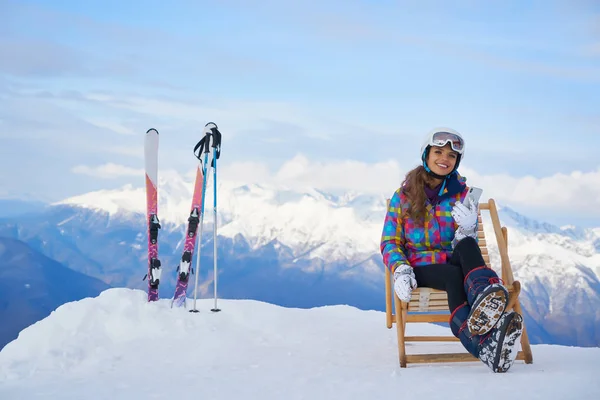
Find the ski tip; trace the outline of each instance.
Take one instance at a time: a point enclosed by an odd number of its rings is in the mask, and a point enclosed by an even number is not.
[[[155,133],[158,135],[159,133],[155,128],[151,128],[147,130],[146,133],[146,134]]]

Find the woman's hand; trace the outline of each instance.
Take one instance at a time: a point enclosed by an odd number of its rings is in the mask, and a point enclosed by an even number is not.
[[[462,202],[457,202],[453,208],[451,214],[456,222],[462,230],[466,232],[470,231],[474,229],[477,223],[478,213],[478,207],[470,198],[468,207],[461,203]]]
[[[417,289],[417,283],[415,275],[412,267],[406,264],[402,264],[395,269],[394,276],[394,289],[396,294],[401,301],[410,302],[412,290]]]

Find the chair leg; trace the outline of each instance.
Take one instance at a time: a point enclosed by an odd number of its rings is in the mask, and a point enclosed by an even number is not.
[[[506,308],[507,311],[515,308],[515,307],[519,300],[518,299],[521,290],[521,286],[519,281],[514,281],[512,285],[513,286],[513,290],[510,294],[509,300],[508,304]]]
[[[531,348],[525,324],[523,322],[523,329],[521,337],[521,344],[522,350],[524,354],[524,360],[526,364],[533,364],[533,357]],[[521,306],[520,301],[517,301],[514,308],[517,313],[523,315]]]
[[[401,368],[405,368],[407,365],[406,357],[405,340],[405,327],[406,321],[401,302],[394,293],[394,298],[396,314],[396,319],[397,335],[398,343],[399,361]]]
[[[386,299],[385,297],[386,317],[386,325],[388,329],[391,329],[393,324],[392,307],[392,301],[391,276],[390,272],[388,268],[384,266],[385,272],[385,293]]]

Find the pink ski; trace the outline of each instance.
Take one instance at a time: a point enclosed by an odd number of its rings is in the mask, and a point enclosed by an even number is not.
[[[204,174],[200,165],[198,165],[194,188],[191,208],[187,226],[186,237],[183,250],[183,254],[178,269],[178,276],[174,295],[171,306],[175,305],[178,307],[185,305],[187,290],[191,268],[191,264],[195,248],[198,228],[203,210]]]
[[[158,146],[159,142],[158,131],[154,129],[150,129],[146,132],[145,145],[145,180],[146,192],[147,212],[146,216],[148,240],[148,271],[146,276],[148,279],[148,301],[155,301],[159,299],[158,289],[161,273],[161,264],[158,258],[158,231],[161,227],[157,215],[158,204],[157,187],[158,163]]]

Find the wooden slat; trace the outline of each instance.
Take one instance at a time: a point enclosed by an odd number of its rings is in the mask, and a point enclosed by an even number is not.
[[[447,323],[449,319],[450,315],[449,313],[445,314],[408,314],[405,322],[438,322]]]
[[[429,303],[429,307],[444,307],[444,306],[448,307],[448,298],[444,299],[438,299],[427,302],[428,305]],[[412,302],[408,303],[409,308],[414,307],[418,307],[422,305],[423,305],[423,303],[419,301],[410,301]]]
[[[416,301],[418,302],[420,297],[422,293],[420,292],[424,289],[427,289],[429,292],[429,296],[430,300],[436,300],[447,299],[447,294],[445,291],[441,290],[426,288],[416,288],[412,293],[411,302]],[[513,285],[509,284],[505,284],[509,291],[513,291]]]
[[[433,299],[428,301],[429,306],[447,306],[447,295],[446,298],[442,299]],[[421,302],[417,300],[418,301],[410,301],[409,303],[409,307],[414,306],[418,306],[422,303]]]
[[[406,355],[406,361],[409,363],[430,363],[441,362],[439,363],[448,362],[463,362],[480,361],[474,357],[470,354],[465,352],[466,353],[451,353],[429,354],[416,354]],[[516,359],[519,360],[523,360],[525,359],[523,351],[518,351]]]
[[[421,312],[442,311],[447,311],[448,309],[448,305],[446,304],[444,305],[440,305],[424,307],[418,306],[420,305],[410,306],[408,309],[409,312]]]
[[[431,288],[423,288],[421,287],[416,289],[412,292],[414,296],[415,293],[419,294],[424,290],[425,290],[429,291],[430,295],[435,294],[447,293],[445,291]]]
[[[424,363],[447,362],[459,362],[480,361],[469,353],[465,352],[466,353],[452,353],[430,354],[416,354],[406,355],[406,359],[407,363]]]
[[[447,298],[447,294],[446,292],[441,290],[430,289],[428,289],[432,291],[429,293],[430,299],[434,299],[438,300]],[[421,289],[417,288],[412,293],[411,301],[418,301],[418,300],[420,296],[420,290]],[[513,284],[504,284],[504,285],[509,291],[510,292],[514,290],[514,288]]]
[[[436,300],[446,300],[447,298],[447,293],[444,291],[440,291],[442,292],[430,293],[427,295],[429,301]],[[411,296],[411,302],[419,302],[420,297],[424,294],[417,291],[418,289],[414,291],[413,292]]]
[[[446,311],[449,309],[447,301],[447,293],[444,291],[437,291],[433,293],[429,293],[425,296],[429,296],[429,300],[426,300],[428,306],[422,306],[423,302],[421,298],[421,293],[419,293],[419,288],[412,293],[411,299],[408,304],[407,308],[409,312],[416,312],[439,311]],[[511,294],[516,288],[512,285],[505,285]]]
[[[459,339],[453,336],[405,336],[405,341],[420,342],[456,342],[460,341]]]
[[[447,303],[447,293],[439,293],[441,294],[436,294],[436,298],[429,298],[429,303],[433,305],[434,304]],[[421,304],[421,299],[417,296],[413,296],[409,302],[409,304]]]

